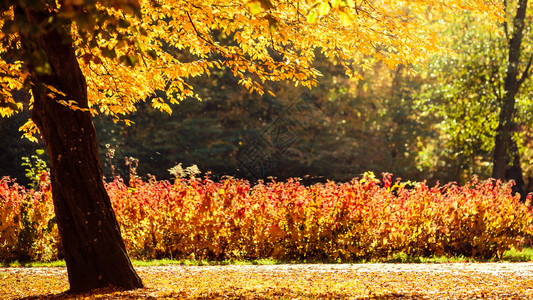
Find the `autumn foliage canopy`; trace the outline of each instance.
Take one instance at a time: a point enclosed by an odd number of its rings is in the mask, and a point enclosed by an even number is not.
[[[497,17],[501,10],[500,4],[480,0],[458,1],[429,0],[411,1],[384,0],[379,2],[342,0],[326,1],[280,1],[262,0],[240,1],[206,1],[70,0],[58,1],[32,1],[34,9],[44,9],[56,14],[39,27],[31,26],[16,16],[9,1],[1,1],[0,66],[2,77],[0,84],[0,112],[2,116],[8,116],[22,109],[24,104],[12,96],[13,91],[30,89],[32,85],[27,67],[21,61],[31,61],[38,72],[45,74],[53,72],[44,52],[38,51],[21,55],[18,33],[35,34],[57,28],[67,29],[75,46],[79,64],[87,80],[89,109],[93,115],[103,113],[118,118],[136,110],[134,104],[151,96],[152,106],[167,112],[171,111],[170,105],[195,94],[193,88],[186,79],[220,70],[233,73],[245,87],[254,92],[264,93],[263,84],[268,81],[289,80],[308,87],[314,86],[320,73],[311,66],[318,50],[345,67],[348,75],[354,75],[352,66],[368,67],[371,60],[381,60],[389,66],[416,64],[423,61],[430,55],[444,50],[439,46],[440,37],[425,26],[423,17],[434,12],[455,12],[459,10],[471,10],[482,16]],[[56,95],[63,92],[51,86],[41,85],[40,89]],[[38,129],[29,121],[23,128],[29,135]],[[76,101],[61,100],[64,105],[76,108]]]
[[[255,0],[248,1],[74,0],[0,1],[0,115],[7,116],[24,109],[24,103],[32,112],[32,117],[22,128],[31,139],[39,132],[43,139],[50,159],[51,183],[56,219],[63,245],[71,292],[83,292],[112,285],[127,289],[141,288],[144,284],[129,261],[109,195],[113,193],[104,186],[95,131],[91,116],[99,113],[110,115],[117,120],[134,111],[136,102],[149,100],[155,108],[171,113],[170,105],[188,97],[196,97],[188,78],[209,74],[214,71],[231,73],[251,92],[265,93],[264,82],[286,80],[308,87],[314,86],[320,73],[311,66],[318,50],[333,61],[344,65],[347,75],[353,75],[353,66],[369,67],[369,60],[380,60],[390,67],[421,62],[431,54],[441,51],[438,36],[425,27],[422,17],[433,12],[452,12],[469,10],[480,16],[498,17],[502,10],[499,5],[481,0],[357,1],[349,0],[289,1]],[[344,241],[333,247],[354,253]],[[207,229],[197,228],[195,232],[214,231],[213,225]],[[195,210],[194,215],[200,217],[209,211]],[[291,242],[295,235],[284,239]],[[216,249],[225,249],[221,243]],[[255,236],[246,232],[245,237]]]

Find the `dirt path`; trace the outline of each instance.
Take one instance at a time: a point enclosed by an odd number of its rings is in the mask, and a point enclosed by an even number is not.
[[[19,299],[25,297],[32,299],[95,299],[290,299],[533,299],[533,263],[446,263],[436,264],[325,264],[254,266],[182,266],[136,267],[147,288],[123,293],[105,289],[97,293],[67,297],[60,293],[68,289],[66,268],[0,268],[0,299]]]

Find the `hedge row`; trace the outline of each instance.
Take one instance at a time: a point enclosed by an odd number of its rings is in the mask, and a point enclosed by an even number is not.
[[[381,258],[402,252],[413,256],[452,255],[486,258],[501,256],[504,251],[519,246],[525,236],[533,233],[531,207],[512,196],[510,186],[498,182],[473,180],[465,186],[450,185],[429,187],[424,183],[408,184],[391,181],[390,174],[385,174],[381,181],[369,176],[343,183],[330,182],[306,187],[294,179],[283,182],[262,183],[252,186],[246,181],[230,178],[217,182],[207,179],[180,179],[175,182],[133,179],[127,186],[120,178],[106,184],[127,248],[131,256],[145,259],[162,257],[208,259],[254,259],[258,258],[351,260]],[[53,217],[51,195],[47,185],[35,193],[5,179],[0,180],[0,255],[3,260],[26,258],[40,260],[54,259],[61,255],[57,248],[60,243]]]

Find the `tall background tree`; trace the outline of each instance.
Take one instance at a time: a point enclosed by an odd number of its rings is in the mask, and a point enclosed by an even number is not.
[[[530,5],[527,1],[504,1],[506,19],[495,28],[468,14],[456,16],[452,22],[450,33],[455,37],[452,48],[456,50],[456,54],[447,58],[436,59],[426,73],[428,80],[425,88],[430,94],[426,109],[433,107],[440,115],[442,122],[439,126],[443,131],[450,147],[443,147],[451,150],[450,154],[461,162],[463,177],[479,174],[503,180],[514,180],[516,184],[515,190],[524,196],[528,189],[525,184],[530,181],[530,167],[522,162],[523,154],[529,162],[529,151],[525,146],[530,138],[529,128],[532,121],[530,117],[532,107],[531,96],[532,91],[531,66],[533,55],[531,33],[531,17],[526,14]],[[524,180],[524,167],[527,176]]]
[[[0,1],[0,67],[2,74],[0,108],[1,116],[8,116],[27,107],[31,110],[31,119],[23,127],[29,136],[38,133],[43,138],[50,161],[54,206],[67,265],[71,292],[80,292],[111,285],[127,289],[142,287],[142,283],[129,262],[109,198],[104,187],[96,137],[92,116],[101,113],[118,120],[136,110],[135,104],[149,98],[153,107],[171,113],[170,105],[195,94],[187,79],[216,71],[229,72],[251,92],[264,93],[263,83],[270,81],[288,80],[307,87],[315,86],[319,72],[311,66],[318,48],[327,57],[343,64],[346,73],[351,74],[353,65],[363,64],[362,55],[371,56],[391,68],[401,64],[416,64],[439,50],[439,37],[425,27],[420,16],[428,9],[443,11],[469,9],[482,14],[498,15],[500,7],[483,1],[422,1],[411,3],[392,1],[373,2],[369,1],[201,1],[73,0],[7,1]],[[24,91],[32,95],[28,102],[20,101],[12,94],[17,91]],[[221,44],[219,38],[230,40],[230,44]],[[189,55],[179,55],[184,48]]]

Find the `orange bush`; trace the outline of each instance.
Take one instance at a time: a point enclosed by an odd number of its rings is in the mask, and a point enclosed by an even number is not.
[[[144,182],[136,179],[129,187],[119,180],[107,185],[131,255],[142,257],[190,257],[211,259],[272,257],[282,259],[350,259],[384,257],[400,252],[412,255],[461,255],[487,258],[500,256],[505,250],[519,246],[523,236],[531,232],[531,216],[529,204],[521,203],[517,197],[511,196],[510,186],[491,181],[480,182],[475,179],[465,186],[449,185],[430,188],[424,183],[418,183],[408,189],[405,183],[393,182],[386,173],[382,182],[369,176],[343,184],[330,182],[307,187],[293,179],[283,182],[260,183],[252,187],[246,181],[230,178],[217,183],[207,179],[178,180],[173,184],[161,181]]]
[[[43,183],[39,190],[35,191],[11,182],[9,178],[5,177],[0,180],[0,260],[10,260],[14,259],[25,260],[48,260],[57,259],[59,256],[60,241],[57,226],[55,223],[52,198],[48,182]]]
[[[532,217],[529,202],[523,203],[511,195],[510,185],[492,181],[479,181],[475,178],[465,186],[450,185],[429,187],[424,183],[409,184],[391,181],[391,175],[385,174],[381,181],[369,176],[343,183],[327,182],[306,187],[294,178],[284,182],[260,183],[252,187],[247,181],[230,178],[215,182],[207,178],[178,179],[174,182],[133,179],[127,185],[119,178],[106,184],[129,254],[138,258],[190,258],[219,260],[233,258],[324,259],[340,259],[345,260],[381,258],[400,252],[418,256],[441,255],[461,255],[485,258],[501,256],[504,251],[519,246],[524,236],[532,233]],[[53,217],[51,194],[46,186],[35,192],[24,188],[4,178],[0,183],[0,254],[2,259],[26,258],[42,260],[56,258],[60,255],[57,249],[59,239]]]

